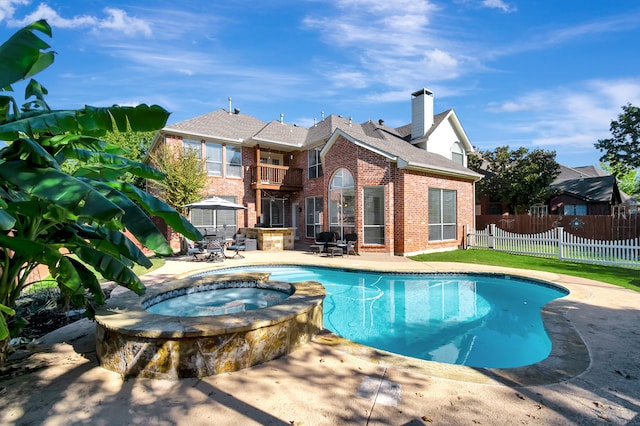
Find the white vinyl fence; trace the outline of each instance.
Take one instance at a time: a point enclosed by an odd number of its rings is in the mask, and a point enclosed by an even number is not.
[[[532,234],[516,234],[497,228],[495,224],[491,224],[484,230],[478,230],[467,234],[467,247],[488,248],[500,251],[544,257],[552,257],[564,260],[579,262],[604,264],[636,268],[640,268],[640,238],[611,241],[594,240],[579,237],[564,231],[563,227],[558,227],[542,233]]]

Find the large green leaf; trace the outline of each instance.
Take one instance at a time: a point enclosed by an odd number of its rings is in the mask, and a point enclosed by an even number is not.
[[[60,252],[57,246],[27,239],[15,236],[9,236],[4,234],[0,234],[0,247],[7,248],[15,252],[20,254],[21,257],[28,257],[38,263],[54,268],[63,256]]]
[[[87,268],[85,264],[71,257],[68,258],[74,267],[81,281],[83,287],[91,293],[97,305],[101,305],[104,303],[105,297],[104,291],[103,291],[99,281],[93,271]]]
[[[183,216],[172,207],[163,201],[140,189],[131,184],[116,182],[108,184],[120,189],[123,193],[143,206],[143,207],[150,215],[160,217],[172,228],[179,233],[190,239],[197,241],[202,239],[202,234]]]
[[[145,287],[133,271],[125,264],[115,257],[86,246],[77,248],[76,254],[80,260],[93,267],[105,278],[113,281],[131,290],[140,295],[144,293]]]
[[[20,81],[38,73],[53,63],[54,57],[54,52],[40,52],[51,47],[34,33],[35,29],[51,37],[51,29],[45,20],[40,20],[18,31],[8,40],[0,46],[0,83],[0,87],[6,87],[16,82]]]
[[[14,140],[22,134],[32,135],[39,133],[59,134],[66,132],[96,136],[104,135],[106,131],[114,131],[114,121],[117,130],[122,131],[147,131],[162,128],[168,119],[169,113],[162,107],[155,105],[150,106],[142,104],[134,107],[124,107],[116,106],[105,108],[86,106],[80,110],[64,110],[34,111],[30,113],[21,115],[19,118],[0,125],[0,140]]]
[[[78,120],[83,131],[91,133],[96,130],[118,131],[123,132],[131,131],[135,132],[156,130],[161,128],[165,125],[170,113],[163,108],[157,105],[148,106],[145,103],[134,107],[125,107],[115,106],[103,108],[89,106],[85,106],[84,110],[79,110]]]
[[[15,315],[15,311],[11,308],[4,305],[0,304],[0,340],[3,340],[9,337],[9,331],[7,323],[5,317],[5,315],[11,316]]]
[[[0,230],[5,231],[12,229],[16,222],[16,220],[13,216],[3,209],[0,209]]]
[[[64,151],[66,157],[89,163],[79,168],[75,173],[76,176],[81,176],[99,180],[115,180],[127,172],[142,178],[157,180],[164,178],[164,174],[157,170],[145,164],[130,160],[123,156],[80,149],[68,149]],[[110,178],[102,173],[110,170],[114,173]]]
[[[79,240],[78,245],[87,245],[83,243],[87,240],[98,250],[111,255],[124,257],[144,267],[148,268],[152,266],[152,262],[148,258],[125,234],[119,231],[109,230],[102,227],[93,227],[75,223],[74,228],[78,230],[77,236]]]
[[[29,194],[48,200],[82,217],[104,222],[109,221],[120,216],[123,211],[118,206],[107,199],[98,192],[90,185],[63,172],[53,169],[34,169],[20,160],[0,163],[0,177],[16,186]]]
[[[159,255],[169,255],[173,253],[172,249],[162,234],[150,218],[148,214],[129,198],[119,190],[123,185],[116,182],[106,182],[104,183],[94,182],[97,189],[107,198],[122,208],[125,212],[121,220],[123,224],[134,236],[141,244],[150,249]]]
[[[29,162],[31,167],[35,166],[42,167],[50,167],[58,169],[59,168],[58,161],[38,143],[28,138],[20,138],[1,150],[0,151],[0,157],[6,161],[18,161]]]

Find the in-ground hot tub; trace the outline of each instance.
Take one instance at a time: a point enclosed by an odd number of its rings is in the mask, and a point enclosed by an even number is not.
[[[229,274],[194,276],[148,287],[145,296],[141,297],[127,291],[112,296],[96,313],[97,331],[96,351],[101,366],[125,376],[170,379],[206,376],[235,371],[265,362],[287,354],[310,341],[311,337],[323,328],[322,302],[326,293],[323,286],[313,281],[293,283],[268,281],[269,273],[231,273]],[[284,292],[289,296],[274,305],[240,312],[216,314],[211,316],[179,316],[150,313],[146,308],[168,299],[194,293],[248,287]]]

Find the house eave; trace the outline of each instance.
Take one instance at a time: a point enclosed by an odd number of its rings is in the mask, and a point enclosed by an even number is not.
[[[262,138],[254,137],[246,141],[246,145],[253,146],[258,144],[263,145],[263,144],[281,149],[299,150],[302,148],[302,144],[290,144],[279,141]]]
[[[323,148],[320,153],[320,157],[322,161],[324,161],[324,157],[338,137],[341,136],[356,145],[366,149],[379,155],[391,161],[397,161],[397,157],[391,154],[371,146],[365,142],[353,137],[347,133],[340,129],[336,129]]]
[[[160,131],[165,135],[169,134],[184,137],[198,137],[203,139],[229,142],[235,144],[241,144],[246,140],[241,138],[230,138],[219,136],[212,135],[208,134],[204,134],[193,132],[188,132],[174,129],[170,128],[164,128]]]
[[[470,180],[475,183],[481,180],[483,176],[472,171],[465,173],[458,170],[452,169],[445,167],[433,167],[409,162],[400,158],[398,161],[398,168],[400,169],[424,172],[432,173],[445,176],[453,177],[466,180]]]

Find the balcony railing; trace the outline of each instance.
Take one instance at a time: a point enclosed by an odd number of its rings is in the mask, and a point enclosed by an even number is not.
[[[282,190],[300,190],[302,186],[303,169],[295,168],[291,168],[287,166],[282,166],[265,164],[262,164],[251,167],[251,184],[254,189],[259,188]]]

